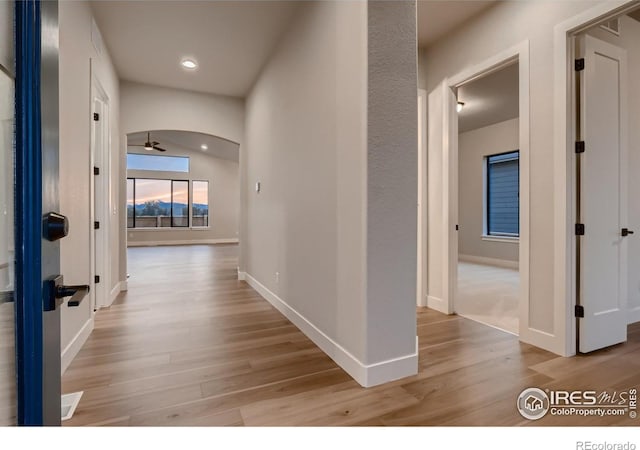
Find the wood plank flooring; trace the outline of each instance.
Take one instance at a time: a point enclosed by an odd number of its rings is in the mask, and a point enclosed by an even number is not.
[[[95,330],[63,377],[63,392],[85,391],[74,417],[63,425],[156,426],[371,425],[639,425],[627,416],[599,418],[547,417],[535,422],[525,421],[516,410],[516,398],[525,387],[560,389],[625,389],[640,386],[640,326],[630,327],[629,342],[588,356],[562,358],[519,342],[511,335],[458,316],[446,316],[424,308],[417,311],[420,348],[419,375],[365,390],[245,283],[236,280],[237,245],[142,248],[129,248],[129,291],[121,295],[111,308],[97,312]]]

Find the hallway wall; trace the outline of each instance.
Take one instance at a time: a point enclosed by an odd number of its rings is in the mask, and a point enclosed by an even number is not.
[[[415,1],[395,2],[305,2],[261,74],[247,100],[245,145],[241,149],[241,168],[243,184],[244,258],[241,274],[361,384],[372,385],[417,372],[415,293],[417,114],[416,102]]]
[[[93,19],[90,4],[86,2],[59,2],[60,52],[60,210],[69,218],[70,226],[69,235],[61,241],[61,269],[67,284],[90,284],[90,238],[92,231],[89,191],[93,174],[91,166],[91,96],[90,82],[92,69],[100,80],[110,100],[111,176],[110,202],[113,211],[110,217],[111,247],[108,258],[112,263],[110,280],[104,280],[108,285],[107,291],[117,295],[120,289],[120,268],[117,249],[120,237],[118,227],[122,213],[118,199],[120,194],[118,181],[119,177],[119,82],[107,49],[92,42],[92,25]],[[62,365],[64,371],[93,328],[93,314],[90,301],[83,301],[79,307],[71,308],[64,306],[61,314],[62,328],[61,343],[63,356]]]

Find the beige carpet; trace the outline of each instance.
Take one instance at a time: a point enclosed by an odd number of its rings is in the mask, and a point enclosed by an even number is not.
[[[503,330],[518,335],[518,302],[520,281],[518,270],[460,261],[458,265],[458,292],[455,301],[455,312],[462,316]]]

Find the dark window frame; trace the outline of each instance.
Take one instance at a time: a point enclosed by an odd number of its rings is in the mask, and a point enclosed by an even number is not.
[[[191,191],[193,192],[195,182],[196,183],[207,183],[207,224],[203,226],[196,226],[192,225],[192,228],[202,229],[206,229],[211,227],[211,216],[210,211],[211,209],[209,191],[211,182],[210,180],[196,179],[192,179],[191,182]],[[193,201],[192,199],[191,208],[191,217],[193,220]]]
[[[127,177],[127,180],[133,180],[133,216],[132,227],[127,226],[128,230],[141,229],[175,228],[181,229],[190,228],[191,198],[189,187],[190,183],[190,179],[170,179],[164,178],[142,177]],[[152,227],[136,228],[136,180],[170,181],[171,191],[170,223],[170,227]],[[187,218],[186,225],[174,226],[174,182],[180,182],[187,183]],[[128,204],[127,209],[128,211]]]
[[[485,203],[486,236],[491,237],[516,238],[520,238],[520,225],[519,221],[520,213],[520,153],[519,149],[488,155],[485,158],[486,181],[485,179],[486,186]],[[491,181],[491,166],[497,164],[515,161],[518,163],[518,181],[517,185],[518,199],[518,229],[517,233],[512,233],[496,231],[492,231],[491,220]],[[509,155],[515,154],[515,157],[497,161],[492,161],[493,158]]]

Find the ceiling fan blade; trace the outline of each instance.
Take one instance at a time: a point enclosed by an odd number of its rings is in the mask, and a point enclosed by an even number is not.
[[[162,148],[155,146],[153,146],[153,149],[161,152],[166,152],[166,150]]]
[[[159,142],[155,141],[154,141],[150,143],[154,146],[161,144]]]

